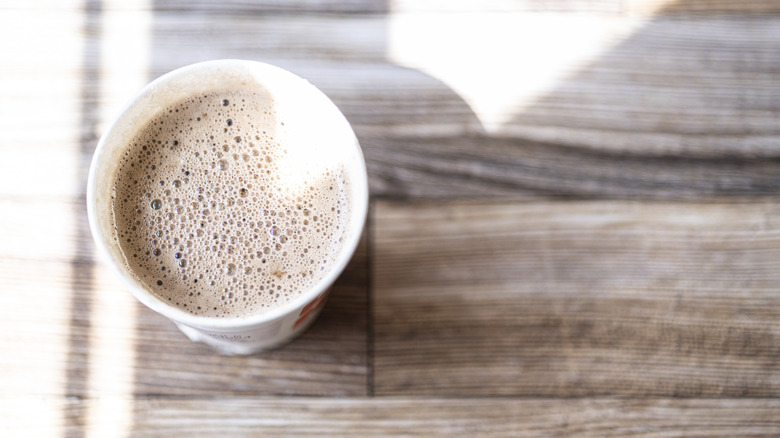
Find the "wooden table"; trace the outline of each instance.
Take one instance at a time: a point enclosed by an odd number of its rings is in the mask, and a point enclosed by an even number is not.
[[[770,0],[417,1],[395,0],[258,1],[46,0],[0,4],[0,170],[0,436],[10,436],[471,436],[779,436],[780,427],[780,3]],[[229,57],[269,61],[307,78],[334,99],[353,125],[363,147],[369,171],[372,202],[364,239],[320,319],[301,339],[280,350],[248,357],[224,357],[184,338],[170,322],[134,301],[96,256],[85,214],[85,177],[97,139],[122,104],[154,77],[191,62]]]

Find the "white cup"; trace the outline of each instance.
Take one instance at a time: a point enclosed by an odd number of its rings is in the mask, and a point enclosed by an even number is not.
[[[349,124],[337,107],[320,91],[307,81],[283,69],[259,62],[240,60],[214,60],[179,68],[151,82],[125,107],[100,139],[91,164],[87,189],[87,204],[90,227],[99,252],[136,298],[148,307],[172,320],[184,334],[192,340],[211,345],[224,354],[248,354],[280,347],[301,334],[315,319],[324,304],[332,285],[350,260],[360,239],[368,208],[368,188],[365,164],[359,144]],[[226,89],[248,88],[261,87],[273,96],[277,113],[283,116],[291,140],[302,146],[303,154],[290,153],[293,160],[336,160],[344,166],[350,179],[351,214],[347,223],[349,233],[345,236],[342,249],[331,269],[317,284],[283,305],[250,317],[220,318],[194,315],[166,303],[151,292],[129,269],[114,236],[114,222],[111,211],[111,195],[113,182],[120,158],[139,129],[166,107],[190,96]]]

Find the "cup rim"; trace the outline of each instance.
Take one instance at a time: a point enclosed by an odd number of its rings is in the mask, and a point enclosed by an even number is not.
[[[367,172],[364,157],[358,141],[350,124],[329,97],[308,81],[293,73],[276,66],[259,61],[238,59],[218,59],[190,64],[171,71],[151,81],[125,104],[106,129],[99,140],[92,158],[88,176],[86,195],[88,219],[91,233],[101,258],[108,263],[112,270],[136,298],[148,307],[174,321],[197,328],[219,331],[245,330],[283,317],[306,304],[329,288],[344,270],[354,254],[365,228],[369,205]],[[195,315],[168,304],[146,289],[139,280],[124,273],[111,255],[107,238],[102,232],[98,223],[95,186],[97,169],[100,158],[105,151],[108,138],[124,120],[130,110],[164,83],[182,75],[194,74],[200,70],[222,68],[258,71],[268,71],[283,75],[307,87],[325,99],[345,122],[345,126],[354,142],[352,146],[355,148],[360,166],[356,169],[350,171],[351,183],[359,188],[357,197],[353,201],[350,223],[360,223],[361,227],[346,237],[337,260],[328,273],[313,286],[288,302],[258,314],[244,317],[219,317]]]

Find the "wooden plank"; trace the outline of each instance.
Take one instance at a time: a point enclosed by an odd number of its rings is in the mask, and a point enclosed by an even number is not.
[[[363,135],[361,141],[367,160],[373,196],[411,199],[471,197],[476,198],[589,198],[679,200],[775,198],[780,191],[780,160],[773,157],[740,156],[737,151],[730,157],[696,158],[672,155],[650,156],[640,153],[595,151],[581,146],[564,146],[560,144],[467,134],[459,137],[386,137]]]
[[[619,0],[558,0],[554,1],[536,0],[515,1],[511,0],[487,0],[476,3],[468,0],[391,0],[387,2],[391,13],[431,13],[448,14],[452,13],[515,12],[547,13],[552,12],[581,13],[621,13],[623,3]]]
[[[17,415],[26,409],[64,411],[73,416],[89,417],[91,412],[100,409],[101,404],[118,404],[116,399],[67,400],[63,399],[21,400],[0,399],[0,427],[12,437],[73,436],[79,433],[142,437],[153,436],[185,437],[248,436],[329,436],[352,437],[378,436],[437,437],[442,436],[527,437],[579,436],[584,437],[730,437],[735,436],[772,437],[780,433],[780,401],[768,399],[712,400],[660,399],[625,400],[603,399],[504,399],[358,398],[292,398],[218,397],[206,399],[145,398],[118,402],[131,405],[133,417],[127,422],[114,412],[76,427],[60,422],[42,424],[29,415]]]
[[[657,18],[644,23],[629,34],[613,41],[594,59],[569,74],[533,102],[526,104],[506,126],[504,134],[554,142],[585,148],[632,155],[704,157],[755,156],[775,157],[778,149],[776,123],[778,108],[771,103],[780,91],[773,67],[772,53],[780,46],[780,34],[777,30],[777,17],[695,18]]]
[[[263,395],[316,395],[345,396],[366,395],[368,391],[367,334],[367,242],[364,238],[355,256],[335,285],[322,313],[312,327],[298,339],[278,350],[241,357],[221,357],[204,345],[190,342],[165,318],[150,311],[142,312],[137,329],[137,352],[134,390],[136,394],[189,395],[234,395],[238,394]]]
[[[76,264],[0,258],[4,290],[15,292],[1,296],[0,331],[13,334],[0,342],[0,349],[8,354],[0,354],[0,392],[22,394],[57,394],[67,389],[70,396],[112,395],[110,388],[90,387],[90,367],[101,363],[101,358],[128,354],[131,362],[123,365],[130,368],[126,376],[114,372],[114,379],[124,378],[133,393],[167,395],[244,394],[363,395],[367,394],[366,317],[366,254],[364,245],[336,284],[323,312],[313,326],[299,339],[279,350],[245,357],[222,357],[206,346],[189,341],[168,320],[131,299],[127,313],[138,315],[127,327],[115,321],[104,321],[96,312],[114,312],[113,307],[103,308],[95,304],[97,294],[114,295],[114,305],[126,306],[129,294],[103,265]],[[97,334],[106,338],[106,351],[96,350],[93,339]],[[112,346],[129,345],[134,351],[111,351]],[[56,360],[37,360],[54,356]],[[84,275],[78,272],[92,269]]]
[[[404,65],[433,76],[415,81],[422,88],[418,113],[399,100],[397,108],[419,118],[419,125],[398,115],[386,126],[357,126],[372,175],[374,194],[397,197],[542,196],[687,199],[777,195],[779,146],[777,126],[780,87],[774,71],[774,54],[780,46],[776,17],[663,17],[645,20],[572,16],[544,17],[546,25],[534,30],[533,19],[518,15],[528,26],[518,28],[503,16],[476,15],[472,20],[496,32],[471,45],[454,24],[470,20],[469,16],[453,17],[443,14],[430,18],[444,30],[426,39],[424,19],[405,20],[398,28],[406,43],[393,45],[393,55]],[[557,36],[540,55],[536,42]],[[445,51],[451,41],[463,42],[463,51]],[[582,54],[570,47],[586,47]],[[510,52],[522,58],[505,57]]]
[[[71,332],[80,328],[71,326],[69,311],[71,307],[71,285],[78,283],[69,264],[65,263],[49,264],[15,260],[0,257],[0,279],[2,286],[0,297],[0,331],[3,335],[0,339],[0,394],[7,395],[65,396],[68,392],[68,376],[67,363],[71,353],[69,346]],[[48,416],[42,415],[42,420]]]
[[[86,201],[81,197],[71,195],[59,197],[35,197],[31,199],[21,196],[0,197],[0,211],[5,212],[0,217],[0,258],[11,260],[38,262],[57,262],[64,265],[75,262],[93,263],[94,243],[90,234],[86,210]],[[75,191],[72,185],[69,191]]]
[[[737,2],[726,0],[627,0],[623,2],[623,9],[632,14],[655,15],[684,14],[688,15],[693,14],[776,14],[780,11],[780,5],[770,0],[749,0]]]
[[[769,0],[745,0],[738,2],[723,0],[558,0],[553,2],[542,0],[515,1],[511,0],[488,0],[476,4],[467,0],[452,1],[440,0],[330,0],[326,1],[302,0],[280,2],[276,1],[257,1],[235,0],[223,1],[218,4],[202,0],[194,1],[172,0],[129,5],[115,2],[87,2],[82,8],[87,11],[121,11],[136,10],[160,12],[184,12],[214,15],[219,14],[232,15],[288,13],[329,14],[382,14],[402,12],[429,13],[474,12],[517,12],[618,13],[626,12],[647,15],[678,13],[711,13],[724,14],[777,13],[780,9],[777,4]],[[81,5],[65,5],[55,0],[36,2],[35,9],[70,11]],[[0,5],[1,10],[33,10],[27,4],[7,3]]]
[[[274,0],[255,1],[239,0],[233,0],[216,3],[205,0],[187,1],[183,0],[163,1],[155,0],[151,6],[156,11],[173,11],[213,15],[218,14],[236,14],[240,15],[253,14],[286,13],[332,14],[382,13],[387,12],[389,0],[299,0],[282,2]]]
[[[6,213],[0,220],[0,274],[4,291],[14,292],[0,295],[0,331],[15,334],[0,342],[0,350],[14,354],[0,354],[0,388],[24,393],[26,388],[41,394],[65,394],[81,396],[102,389],[89,386],[101,358],[128,354],[127,377],[126,386],[136,394],[265,394],[362,395],[367,393],[366,311],[367,307],[367,242],[364,238],[353,260],[336,284],[328,304],[315,325],[298,340],[281,350],[248,357],[221,357],[205,346],[190,342],[166,319],[128,298],[128,294],[102,261],[94,259],[94,246],[88,227],[82,198],[62,200],[0,199],[0,209]],[[127,322],[102,318],[102,313],[115,311],[115,306],[126,306],[135,319]],[[106,352],[96,345],[96,336],[102,336]],[[29,362],[37,358],[57,358],[38,362],[32,368]],[[135,351],[110,351],[112,345]]]
[[[295,62],[316,66],[352,60],[364,63],[381,61],[387,45],[386,17],[379,15],[358,15],[349,17],[312,15],[281,15],[275,14],[254,16],[250,14],[230,15],[195,13],[184,15],[168,12],[159,12],[152,16],[151,38],[154,44],[150,51],[152,74],[156,76],[179,66],[208,59],[233,58],[244,58],[289,65]]]
[[[374,195],[396,197],[515,196],[565,196],[650,197],[660,199],[684,199],[727,196],[764,196],[777,194],[778,152],[777,120],[780,91],[773,66],[780,41],[776,16],[687,16],[646,19],[617,16],[517,13],[510,15],[488,12],[438,14],[395,11],[390,15],[316,16],[247,16],[159,13],[154,16],[151,71],[155,75],[191,62],[222,56],[266,60],[296,72],[324,90],[345,112],[361,139],[371,171],[371,188]],[[489,31],[450,58],[446,50],[463,27],[450,24],[465,19]],[[549,40],[549,35],[561,35],[547,54],[550,62],[533,50],[538,40]],[[504,93],[517,101],[494,107],[489,103]],[[591,37],[586,55],[571,49]],[[517,26],[544,19],[545,27]],[[528,58],[507,57],[505,53],[526,54]],[[473,71],[463,79],[457,72]],[[589,33],[569,32],[573,27]],[[598,29],[615,29],[601,34]]]
[[[682,15],[699,14],[763,14],[780,12],[780,5],[770,0],[745,0],[737,2],[726,0],[560,0],[553,1],[537,0],[516,1],[510,0],[490,0],[478,2],[472,2],[468,0],[396,0],[389,2],[391,12],[435,13],[467,12],[471,13],[490,12],[521,12],[547,13],[551,12],[613,14],[625,13],[648,16],[663,14],[678,14]]]
[[[723,0],[561,0],[554,1],[536,0],[517,1],[507,0],[490,0],[476,3],[465,0],[454,1],[440,0],[345,0],[314,1],[300,0],[293,2],[263,1],[257,2],[249,2],[242,0],[225,1],[217,5],[211,2],[178,0],[153,3],[154,11],[182,11],[213,14],[259,14],[300,12],[321,14],[368,13],[380,14],[404,12],[427,13],[477,12],[519,12],[614,13],[625,12],[648,15],[656,14],[725,13],[780,13],[780,7],[770,0],[750,0],[738,2]]]
[[[356,128],[369,166],[372,193],[377,196],[416,198],[482,196],[688,199],[777,196],[780,148],[777,126],[780,96],[775,64],[780,38],[777,16],[663,16],[647,20],[615,15],[553,13],[540,16],[530,13],[499,14],[494,11],[466,13],[320,14],[209,14],[196,11],[187,15],[165,10],[150,15],[149,78],[188,63],[219,57],[259,59],[278,64],[306,77],[332,97]],[[9,162],[36,161],[36,174],[28,173],[25,166],[8,166],[1,195],[60,196],[81,192],[91,152],[98,134],[82,127],[104,126],[117,102],[94,91],[103,83],[116,83],[112,70],[102,70],[96,41],[100,18],[93,12],[82,24],[74,11],[57,31],[74,39],[70,53],[82,56],[81,66],[54,62],[65,56],[24,58],[2,74],[11,104],[1,122],[10,141],[4,148],[13,154]],[[398,16],[431,16],[437,24],[463,16],[498,31],[471,44],[482,53],[476,66],[468,53],[459,54],[454,64],[433,65],[445,56],[430,39],[425,20],[417,20],[419,27],[397,26]],[[503,121],[486,132],[483,118],[493,116],[487,103],[494,97],[521,89],[516,105],[496,110]],[[586,38],[568,29],[618,29],[595,40],[586,59],[564,42]],[[41,105],[41,98],[31,98],[24,90],[42,84],[49,109],[39,115],[51,127],[35,136],[28,135],[39,125],[25,114]],[[549,65],[525,50],[549,34],[563,35],[548,57],[557,60]],[[550,26],[501,38],[516,19],[524,23],[544,18]],[[472,70],[473,80],[455,84],[447,73]],[[505,77],[512,80],[500,91],[478,88],[484,82],[502,84]],[[3,22],[24,22],[25,11],[13,10]],[[44,13],[42,23],[54,25],[63,12]],[[536,77],[555,78],[551,83],[519,87]],[[73,182],[54,184],[38,175],[48,175]],[[528,61],[504,56],[508,53],[528,53]],[[433,52],[415,52],[400,39]],[[86,32],[82,48],[73,31]],[[80,111],[94,104],[102,111]],[[508,70],[519,73],[507,76],[494,73]]]
[[[507,395],[568,397],[575,396],[774,396],[780,394],[780,246],[780,205],[773,203],[743,204],[679,204],[607,202],[398,204],[382,202],[376,204],[372,253],[374,344],[374,394],[379,395],[421,395],[476,396]]]
[[[45,10],[56,9],[70,11],[102,12],[107,11],[152,11],[161,12],[168,11],[189,12],[207,14],[288,13],[293,12],[326,13],[381,13],[387,10],[388,0],[300,0],[279,2],[274,0],[253,1],[241,0],[226,0],[217,4],[206,0],[198,0],[186,2],[182,0],[121,2],[106,0],[63,5],[63,2],[56,0],[43,0],[35,3],[31,8],[29,4],[19,3],[6,3],[0,4],[0,10],[18,10],[37,13]]]
[[[84,103],[88,95],[81,80],[82,58],[87,45],[83,33],[85,25],[83,15],[80,10],[81,2],[63,1],[51,10],[44,8],[36,10],[27,5],[26,10],[4,10],[0,15],[0,27],[4,43],[2,47],[3,54],[8,59],[0,70],[0,93],[6,103],[0,111],[0,130],[6,134],[0,145],[0,152],[4,156],[0,178],[0,195],[20,197],[41,196],[58,197],[74,193],[77,185],[83,186],[76,173],[84,169],[84,164],[78,161],[83,118]],[[42,35],[39,29],[47,29],[47,36]],[[6,2],[5,7],[13,6]]]

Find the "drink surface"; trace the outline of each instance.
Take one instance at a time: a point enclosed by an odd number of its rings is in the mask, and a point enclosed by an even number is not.
[[[351,208],[348,173],[342,165],[331,164],[295,171],[280,164],[294,162],[303,149],[286,147],[284,122],[275,112],[273,98],[260,92],[226,90],[191,97],[165,108],[138,130],[121,159],[113,182],[112,209],[116,239],[130,271],[160,299],[193,314],[214,317],[245,317],[262,313],[289,301],[318,283],[331,269],[338,257],[348,233],[347,226]]]

